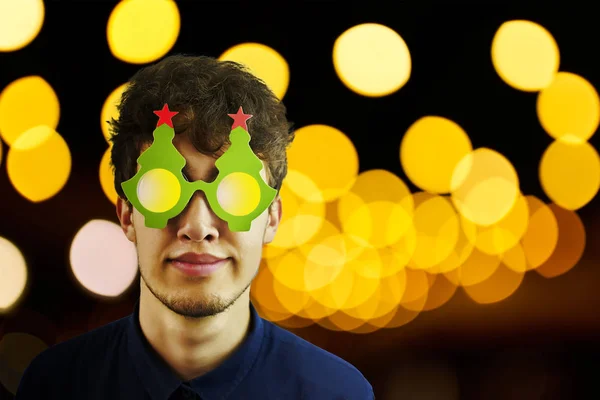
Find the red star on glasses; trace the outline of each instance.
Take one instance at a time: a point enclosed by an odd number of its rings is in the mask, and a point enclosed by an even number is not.
[[[169,111],[168,104],[165,104],[161,110],[154,111],[154,112],[158,117],[159,115],[159,120],[157,124],[157,127],[164,123],[168,125],[169,127],[173,128],[173,124],[171,118],[177,114],[179,113],[177,112]]]
[[[233,125],[232,126],[232,130],[239,126],[241,126],[244,130],[248,131],[246,121],[254,115],[252,115],[243,113],[242,106],[241,106],[236,114],[229,114],[227,115],[234,119]]]

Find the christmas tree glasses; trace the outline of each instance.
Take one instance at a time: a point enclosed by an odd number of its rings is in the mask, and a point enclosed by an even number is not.
[[[229,114],[235,121],[229,136],[231,144],[225,153],[216,160],[215,165],[219,172],[217,178],[211,182],[205,182],[201,180],[190,182],[184,176],[182,171],[187,162],[172,143],[175,134],[170,117],[177,113],[169,112],[167,104],[162,111],[155,112],[160,118],[157,128],[153,131],[154,140],[151,146],[142,153],[137,160],[140,168],[134,177],[122,183],[122,187],[127,198],[131,203],[145,218],[146,227],[161,229],[165,227],[168,220],[180,214],[185,208],[196,191],[200,190],[205,193],[209,206],[218,217],[226,221],[231,231],[249,231],[252,221],[266,210],[275,198],[277,191],[268,185],[260,174],[263,165],[260,160],[253,152],[249,145],[250,138],[244,118],[248,119],[251,115],[243,113],[241,106],[237,114]]]

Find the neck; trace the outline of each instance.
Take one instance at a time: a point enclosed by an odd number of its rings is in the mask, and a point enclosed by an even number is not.
[[[216,368],[232,354],[241,344],[245,338],[250,325],[249,289],[233,304],[226,311],[214,316],[195,319],[188,319],[175,313],[169,309],[152,294],[141,279],[141,288],[139,306],[139,321],[143,334],[154,349],[172,369],[179,379],[187,381],[202,375]]]

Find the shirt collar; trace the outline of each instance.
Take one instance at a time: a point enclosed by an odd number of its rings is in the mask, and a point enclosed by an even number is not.
[[[253,365],[258,355],[263,339],[264,328],[262,319],[258,314],[252,302],[250,302],[250,324],[248,334],[239,348],[217,368],[197,378],[186,382],[204,400],[211,400],[219,398],[224,398],[235,389],[244,378]],[[167,364],[151,346],[143,334],[139,321],[139,298],[135,303],[133,312],[130,316],[127,331],[128,350],[139,378],[153,400],[167,400],[176,389],[183,383],[171,370]]]

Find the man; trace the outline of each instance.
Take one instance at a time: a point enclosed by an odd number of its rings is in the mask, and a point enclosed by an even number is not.
[[[170,56],[135,73],[123,94],[119,108],[119,118],[112,121],[112,158],[118,195],[117,214],[124,234],[137,248],[140,276],[140,296],[132,315],[52,347],[34,359],[21,380],[16,399],[203,399],[311,400],[340,399],[372,400],[374,396],[371,385],[355,367],[338,357],[259,317],[250,300],[250,285],[259,268],[263,246],[273,240],[283,213],[278,193],[287,171],[286,150],[293,138],[284,106],[264,84],[238,64],[209,57]],[[264,193],[273,195],[268,206],[243,230],[244,220],[232,230],[234,219],[226,220],[222,207],[227,201],[212,195],[211,183],[218,177],[228,148],[234,149],[233,134],[243,135],[248,130],[250,137],[249,145],[262,166],[260,176],[270,187]],[[149,192],[140,179],[148,170],[144,162],[163,163],[162,174],[181,177],[171,181],[178,189],[158,191],[149,195],[168,196],[175,192],[181,194],[159,212],[149,206],[153,199],[141,199]],[[183,189],[193,184],[195,189],[185,198]],[[155,219],[168,209],[172,218]],[[170,142],[178,151],[168,156]],[[237,193],[237,199],[251,197],[248,193]],[[237,157],[229,157],[229,165],[239,161]],[[185,207],[175,211],[175,204],[185,203]],[[162,139],[161,149],[151,147]]]

